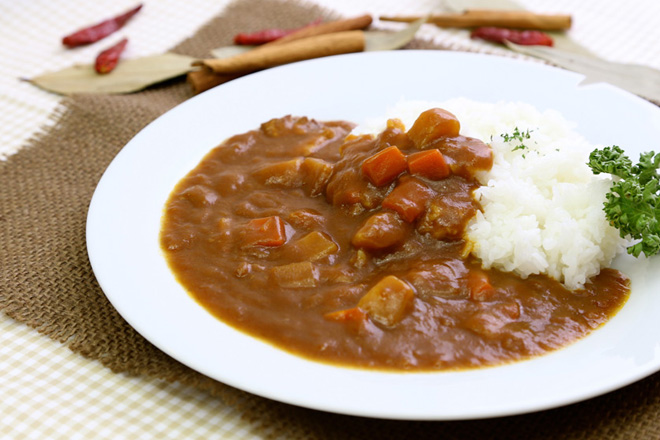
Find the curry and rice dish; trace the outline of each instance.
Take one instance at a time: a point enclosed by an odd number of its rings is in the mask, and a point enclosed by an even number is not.
[[[359,133],[348,121],[319,122],[309,118],[288,116],[263,123],[259,129],[231,137],[209,153],[175,188],[166,204],[160,239],[169,264],[178,281],[208,311],[231,326],[300,356],[328,363],[374,369],[423,371],[474,368],[524,359],[563,347],[589,333],[612,317],[627,299],[630,284],[624,274],[606,267],[620,245],[606,226],[577,217],[568,219],[559,214],[538,214],[509,207],[496,197],[503,192],[492,182],[503,169],[511,168],[494,145],[513,151],[512,163],[541,154],[506,142],[466,136],[456,115],[440,108],[429,108],[408,124],[392,117],[378,134]],[[610,248],[594,252],[588,264],[573,264],[571,251],[561,252],[561,238],[537,232],[554,229],[552,215],[561,217],[560,237],[575,227],[588,231],[581,238],[569,237],[569,245],[589,250],[587,242],[607,242]],[[498,231],[509,227],[526,237],[520,245]],[[532,232],[530,216],[536,220],[536,235]],[[564,179],[554,186],[571,183]]]

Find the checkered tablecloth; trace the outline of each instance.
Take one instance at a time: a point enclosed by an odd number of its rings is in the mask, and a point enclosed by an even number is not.
[[[0,438],[20,439],[163,438],[189,439],[238,438],[259,438],[248,422],[241,419],[239,413],[204,393],[180,385],[115,374],[96,362],[85,359],[24,325],[16,322],[0,313]],[[80,63],[89,63],[99,50],[98,46],[67,50],[60,44],[61,37],[82,26],[119,13],[135,5],[136,0],[95,1],[33,0],[28,1],[0,0],[0,161],[16,152],[45,125],[53,123],[51,116],[60,98],[40,90],[19,79]],[[527,0],[519,2],[533,11],[571,13],[575,19],[571,37],[602,57],[615,61],[638,63],[660,68],[660,2],[653,0],[634,0],[624,3],[613,0]],[[228,0],[146,0],[144,10],[123,30],[108,39],[108,45],[124,36],[130,39],[126,58],[161,52],[193,34],[198,27],[222,10]],[[369,12],[375,15],[418,14],[434,11],[438,2],[431,0],[404,2],[396,0],[317,0],[316,2],[348,16]],[[435,39],[458,49],[473,47],[479,43],[466,40],[464,33],[426,26],[419,35],[423,38]]]

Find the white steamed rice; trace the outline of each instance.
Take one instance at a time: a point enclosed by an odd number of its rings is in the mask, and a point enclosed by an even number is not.
[[[481,103],[461,98],[445,102],[404,101],[389,109],[384,119],[368,121],[354,129],[357,133],[376,132],[383,130],[386,118],[398,117],[408,129],[422,111],[435,107],[441,107],[455,114],[461,123],[461,134],[478,138],[490,144],[494,153],[494,165],[491,171],[479,174],[478,178],[483,186],[474,193],[484,209],[468,225],[467,238],[473,245],[472,253],[481,260],[484,267],[513,272],[525,278],[532,274],[546,274],[560,281],[569,289],[581,288],[588,279],[610,264],[615,255],[625,247],[625,241],[619,237],[618,231],[607,223],[602,208],[611,180],[607,175],[595,176],[586,164],[589,154],[596,146],[590,144],[556,111],[540,111],[528,104],[507,102]],[[526,148],[513,150],[520,142],[505,142],[501,135],[513,133],[516,128],[522,133],[529,131],[530,138],[523,141]]]

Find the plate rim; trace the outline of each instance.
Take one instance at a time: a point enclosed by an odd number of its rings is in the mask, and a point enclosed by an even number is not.
[[[472,413],[444,415],[432,412],[412,414],[395,409],[388,411],[352,407],[348,410],[339,403],[318,402],[288,398],[270,390],[247,386],[224,377],[220,379],[216,371],[186,359],[181,359],[178,353],[158,338],[154,338],[152,331],[145,323],[136,321],[133,314],[127,312],[124,304],[112,293],[106,291],[108,284],[95,238],[99,220],[97,216],[100,201],[104,195],[104,185],[108,185],[108,176],[112,176],[115,168],[121,165],[126,152],[139,146],[142,139],[166,120],[177,118],[177,114],[197,105],[196,103],[222,94],[227,89],[248,83],[252,85],[263,78],[267,79],[305,66],[341,63],[347,59],[351,63],[357,63],[356,59],[372,60],[382,57],[413,57],[422,55],[433,57],[476,60],[488,59],[498,63],[509,64],[536,71],[551,71],[572,83],[578,84],[583,75],[538,63],[492,55],[457,52],[441,52],[418,50],[399,51],[342,55],[286,65],[248,75],[205,92],[178,105],[149,124],[124,146],[103,174],[91,199],[87,218],[86,235],[88,254],[92,268],[106,297],[128,323],[158,348],[174,358],[201,373],[227,384],[261,396],[308,408],[358,416],[407,420],[461,420],[496,417],[533,412],[570,404],[606,393],[644,378],[660,369],[660,363],[637,369],[635,374],[628,375],[625,379],[597,389],[543,403],[537,402],[530,406],[512,404],[505,408],[493,408],[477,410]],[[649,102],[609,85],[592,84],[581,87],[603,88],[611,93],[619,94],[641,106],[649,105],[655,111],[660,111]],[[368,375],[387,377],[406,375],[451,375],[455,373],[384,373],[368,371]],[[481,372],[490,371],[504,367],[490,367],[479,370]],[[582,341],[558,351],[571,350]],[[525,365],[536,360],[516,362],[516,365]],[[325,365],[325,368],[344,368]],[[365,375],[360,371],[359,378]]]

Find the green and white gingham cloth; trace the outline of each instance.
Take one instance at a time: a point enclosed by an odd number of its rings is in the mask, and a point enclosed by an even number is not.
[[[236,411],[203,393],[184,386],[115,374],[94,361],[90,361],[0,313],[0,439],[92,439],[138,438],[178,439],[255,438],[259,437]],[[14,153],[45,124],[53,123],[50,118],[60,98],[19,80],[79,63],[91,63],[98,51],[99,45],[68,50],[61,45],[61,37],[81,27],[115,15],[136,6],[137,0],[34,0],[26,1],[0,0],[0,161]],[[520,4],[533,11],[571,13],[574,18],[571,36],[596,54],[608,60],[643,64],[660,69],[660,3],[656,0],[631,0],[624,4],[615,0],[520,0]],[[127,35],[130,41],[125,57],[137,57],[161,52],[190,36],[211,17],[221,12],[229,0],[151,0],[125,28],[107,39],[107,46]],[[315,0],[320,4],[349,17],[367,12],[375,15],[411,15],[435,12],[439,0]],[[485,49],[480,42],[466,40],[464,33],[425,26],[418,36],[447,45],[454,49]]]

